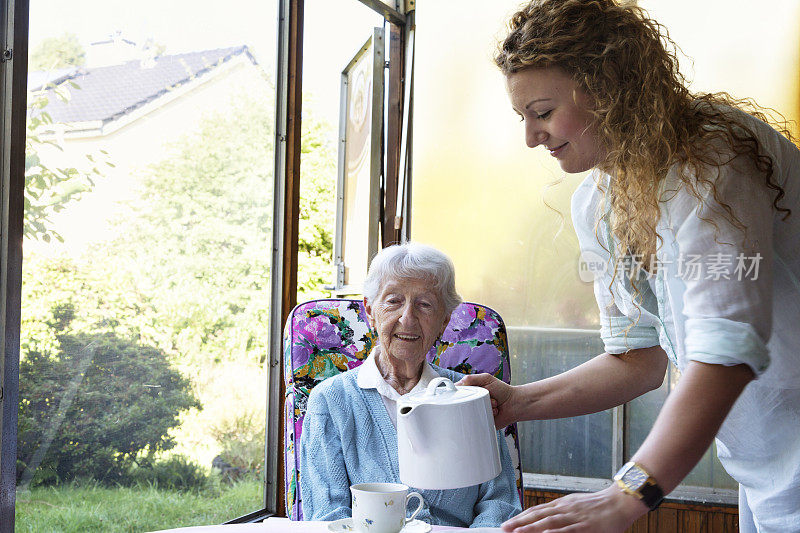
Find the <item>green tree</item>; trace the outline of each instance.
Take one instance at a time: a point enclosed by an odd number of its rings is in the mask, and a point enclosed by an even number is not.
[[[45,316],[37,317],[40,324],[45,324],[50,330],[43,342],[34,342],[37,336],[28,329],[29,339],[24,345],[20,365],[21,401],[19,407],[17,480],[23,485],[64,481],[80,477],[89,477],[106,482],[125,482],[134,463],[143,458],[150,461],[157,453],[171,449],[176,444],[168,431],[179,424],[178,414],[188,409],[200,407],[188,380],[172,368],[166,354],[155,348],[111,332],[87,333],[73,331],[71,323],[77,312],[72,301],[51,297],[51,306]]]
[[[230,114],[216,114],[206,118],[197,132],[178,141],[172,146],[169,157],[151,166],[141,178],[141,197],[132,204],[131,213],[118,221],[118,238],[95,248],[91,253],[101,261],[103,269],[118,272],[132,292],[143,295],[155,312],[151,316],[153,341],[163,349],[180,356],[183,362],[217,361],[260,353],[265,351],[270,250],[269,245],[271,209],[271,164],[272,144],[270,110],[264,103],[246,102]]]
[[[332,284],[334,280],[333,255],[333,235],[335,212],[336,162],[337,157],[335,145],[336,130],[325,122],[315,119],[312,113],[304,112],[301,148],[301,171],[298,252],[298,301],[327,296],[323,286]]]
[[[23,320],[23,353],[40,361],[59,361],[66,341],[92,343],[96,334],[104,342],[116,339],[155,349],[191,380],[205,410],[182,416],[181,444],[219,438],[226,460],[241,462],[241,467],[256,468],[264,447],[258,445],[264,426],[247,420],[263,420],[263,413],[248,411],[241,381],[252,385],[266,356],[272,223],[273,111],[271,101],[241,97],[233,110],[204,117],[197,131],[174,142],[166,159],[151,165],[139,178],[140,196],[117,221],[115,239],[92,246],[81,260],[26,257]],[[331,279],[332,238],[336,151],[327,126],[313,119],[308,112],[304,118],[300,242],[300,296],[318,294]],[[230,368],[252,374],[240,378],[239,387],[232,391]],[[49,397],[55,402],[67,392],[60,389]],[[60,474],[55,464],[41,476]],[[135,389],[143,381],[128,377]],[[50,446],[68,445],[59,440]],[[63,373],[62,380],[75,375]]]
[[[161,348],[180,355],[184,363],[241,359],[263,361],[266,353],[272,202],[273,113],[271,102],[243,97],[231,112],[206,116],[197,132],[176,142],[167,159],[151,166],[142,178],[142,193],[128,217],[118,220],[118,238],[93,252],[102,257],[103,271],[125,272],[134,293],[144,295],[155,311],[153,319],[154,342]],[[332,235],[335,174],[335,151],[325,139],[325,125],[304,117],[309,125],[303,141],[304,172],[301,181],[300,269],[301,292],[320,291],[322,285],[331,282]]]
[[[85,51],[78,38],[74,33],[67,32],[57,37],[50,37],[43,40],[36,46],[32,50],[29,57],[29,71],[51,70],[73,66],[81,66],[85,64],[86,59]]]
[[[65,166],[54,166],[48,162],[48,153],[63,152],[63,147],[56,139],[54,122],[46,109],[52,98],[68,99],[66,88],[64,85],[56,87],[50,86],[38,91],[29,93],[26,144],[24,206],[24,218],[23,233],[25,238],[43,240],[48,243],[52,238],[64,240],[52,226],[50,216],[64,209],[66,205],[80,198],[82,194],[91,190],[94,186],[94,179],[102,176],[104,167],[114,166],[108,159],[104,151],[94,155],[86,154],[87,168],[79,170],[75,167]],[[68,82],[69,87],[80,89],[76,84]]]

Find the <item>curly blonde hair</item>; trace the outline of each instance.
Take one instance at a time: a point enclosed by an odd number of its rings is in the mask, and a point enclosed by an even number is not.
[[[659,214],[659,188],[669,169],[677,164],[679,178],[700,204],[704,203],[702,191],[707,188],[724,211],[723,216],[742,231],[746,230],[728,205],[720,200],[714,181],[715,170],[741,154],[749,157],[768,188],[775,191],[773,206],[787,217],[791,210],[777,206],[785,191],[773,178],[773,161],[760,147],[754,132],[732,108],[736,108],[770,124],[789,139],[794,140],[783,117],[776,121],[751,100],[735,99],[726,93],[692,93],[687,88],[685,79],[679,71],[675,47],[665,28],[632,3],[612,0],[533,0],[511,17],[507,36],[500,46],[494,61],[507,76],[524,69],[559,67],[593,100],[593,127],[606,156],[597,166],[611,176],[610,188],[604,191],[611,211],[611,231],[621,252],[644,256],[647,268],[660,243],[656,230]],[[720,154],[720,145],[730,148]]]

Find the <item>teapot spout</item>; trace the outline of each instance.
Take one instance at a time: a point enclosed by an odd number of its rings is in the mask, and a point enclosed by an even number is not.
[[[413,406],[403,406],[398,409],[398,415],[403,421],[398,420],[398,426],[402,425],[411,448],[412,453],[419,456],[426,449],[424,431],[422,427],[422,418],[418,412],[419,410],[424,408],[423,404]]]

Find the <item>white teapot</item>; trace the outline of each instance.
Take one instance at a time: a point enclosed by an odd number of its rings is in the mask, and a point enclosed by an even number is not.
[[[431,381],[426,390],[402,396],[397,403],[397,424],[399,471],[401,481],[410,486],[423,489],[450,489],[470,486],[489,481],[501,473],[501,467],[498,444],[492,413],[489,393],[485,388],[474,386],[455,386],[450,379],[439,377]]]

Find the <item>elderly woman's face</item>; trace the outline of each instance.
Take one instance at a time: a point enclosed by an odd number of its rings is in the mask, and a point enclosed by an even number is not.
[[[595,134],[591,128],[592,116],[589,111],[590,99],[565,72],[558,68],[530,68],[511,74],[507,78],[507,88],[513,109],[519,114],[525,124],[525,135],[527,147],[544,146],[559,162],[563,170],[568,173],[576,173],[589,170],[602,160],[603,152]]]
[[[381,348],[387,355],[410,362],[424,359],[429,349],[444,330],[449,320],[437,291],[429,280],[421,279],[386,280],[374,301],[365,305],[371,324],[377,332]]]

